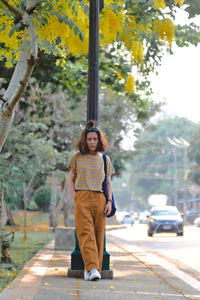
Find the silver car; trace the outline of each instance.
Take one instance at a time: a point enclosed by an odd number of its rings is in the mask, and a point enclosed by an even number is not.
[[[148,217],[147,225],[148,229],[147,234],[152,237],[154,233],[160,233],[169,232],[176,233],[178,237],[179,236],[183,236],[183,231],[184,233],[183,226],[183,220],[182,216],[176,207],[177,206],[156,206],[151,209],[150,215]]]

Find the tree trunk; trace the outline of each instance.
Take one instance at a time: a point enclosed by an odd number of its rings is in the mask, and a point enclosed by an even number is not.
[[[26,241],[27,239],[27,202],[26,189],[24,185],[23,186],[23,193],[24,209],[24,234],[23,241]]]
[[[69,192],[69,183],[67,180],[66,185],[66,190],[64,200],[64,223],[67,228],[69,225],[69,214],[73,212],[73,200],[71,194]]]
[[[6,208],[6,204],[4,200],[4,192],[2,188],[1,200],[0,207],[0,220],[1,228],[2,228],[6,225],[8,218]]]
[[[6,225],[13,226],[15,226],[16,225],[12,215],[12,212],[9,206],[7,204],[6,207],[7,217],[7,221]]]
[[[56,220],[56,207],[57,197],[56,180],[55,174],[56,173],[52,172],[52,176],[51,191],[51,198],[49,212],[50,213],[49,216],[49,223],[50,229],[51,227],[54,231],[57,225]]]
[[[0,99],[0,153],[1,151],[7,136],[9,132],[13,122],[15,112],[15,108],[26,88],[31,75],[37,60],[38,54],[38,46],[36,33],[34,28],[34,24],[32,23],[30,18],[27,12],[20,16],[25,26],[23,42],[21,48],[19,59],[17,63],[13,74],[11,80],[5,93]],[[28,34],[25,32],[28,28]],[[29,5],[32,3],[29,1]],[[19,12],[19,17],[21,12]]]

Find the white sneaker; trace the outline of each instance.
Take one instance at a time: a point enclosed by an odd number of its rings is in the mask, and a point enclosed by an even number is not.
[[[97,269],[93,269],[88,273],[89,277],[90,282],[91,281],[95,281],[102,278],[101,277],[101,276]]]
[[[89,278],[89,271],[88,273],[85,269],[84,274],[84,279],[87,281],[91,280]]]

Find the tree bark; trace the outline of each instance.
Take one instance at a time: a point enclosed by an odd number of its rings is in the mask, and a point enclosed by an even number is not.
[[[64,223],[67,228],[69,225],[69,214],[73,212],[73,200],[71,194],[69,192],[69,183],[67,180],[66,185],[66,190],[64,200]]]
[[[58,225],[58,220],[60,211],[61,211],[63,207],[64,209],[64,219],[68,217],[67,210],[67,208],[65,204],[65,199],[67,199],[68,189],[68,184],[67,180],[65,180],[60,201],[59,202],[56,207],[56,221]],[[64,223],[65,225],[65,222]]]
[[[15,226],[16,225],[12,215],[12,212],[9,206],[7,204],[6,207],[7,217],[7,221],[6,225],[13,226]]]
[[[8,220],[7,212],[6,208],[6,204],[4,200],[4,192],[2,188],[1,198],[0,209],[0,217],[1,227],[3,228],[6,224]]]
[[[35,65],[37,61],[38,53],[38,45],[37,38],[34,26],[30,19],[30,18],[27,12],[24,12],[22,18],[25,25],[24,36],[19,58],[17,63],[13,74],[11,80],[5,93],[0,99],[0,153],[4,144],[13,122],[15,111],[16,104],[18,103],[26,88],[31,75]],[[29,36],[26,33],[26,29],[28,29]],[[27,39],[30,38],[30,41]]]
[[[57,225],[56,218],[56,207],[57,195],[56,182],[56,178],[54,172],[52,172],[52,176],[51,191],[51,197],[49,213],[49,223],[50,229],[51,227],[54,231]]]

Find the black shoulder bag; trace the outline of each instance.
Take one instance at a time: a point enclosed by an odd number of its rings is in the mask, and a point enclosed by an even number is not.
[[[103,182],[103,189],[106,199],[106,204],[108,201],[108,191],[106,179],[107,177],[107,171],[106,156],[107,155],[103,154],[104,166],[105,178]],[[116,213],[116,209],[114,197],[113,192],[112,195],[112,209],[110,215],[106,217],[111,217]]]

